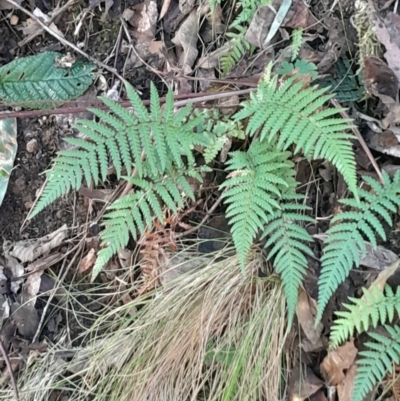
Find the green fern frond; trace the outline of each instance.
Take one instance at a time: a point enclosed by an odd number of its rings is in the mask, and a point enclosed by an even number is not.
[[[358,202],[354,199],[347,199],[339,201],[345,205],[351,207],[355,210],[340,213],[331,220],[332,227],[327,231],[328,237],[325,242],[324,253],[321,259],[322,267],[318,285],[319,289],[317,321],[321,318],[326,305],[334,292],[346,278],[353,267],[358,267],[361,259],[366,253],[363,234],[373,247],[377,247],[377,233],[384,241],[386,238],[384,228],[379,218],[385,220],[387,224],[392,225],[392,220],[389,212],[395,213],[400,205],[400,172],[396,173],[392,181],[387,173],[383,172],[384,180],[384,186],[370,177],[363,177],[364,181],[374,190],[373,194],[362,189],[358,192],[362,201]]]
[[[331,162],[343,176],[351,191],[357,196],[357,188],[356,165],[351,140],[353,136],[345,132],[350,126],[350,121],[337,116],[340,110],[335,108],[322,108],[333,95],[327,94],[327,88],[322,89],[315,86],[304,88],[304,82],[295,76],[284,81],[282,85],[278,86],[278,76],[271,78],[267,74],[264,80],[259,86],[257,92],[250,95],[250,101],[244,103],[242,109],[234,117],[236,121],[249,118],[247,129],[248,134],[252,136],[260,130],[261,141],[265,140],[271,142],[278,136],[277,148],[284,150],[294,144],[296,145],[295,152],[302,150],[306,157],[310,159],[324,158]]]
[[[220,120],[214,122],[214,125],[209,119],[208,122],[212,125],[208,131],[203,131],[202,133],[205,137],[205,141],[209,143],[205,146],[203,154],[206,164],[210,163],[217,155],[223,148],[226,143],[232,138],[245,139],[245,135],[244,130],[241,123],[236,123],[230,120]]]
[[[277,198],[281,197],[282,191],[289,187],[286,177],[294,175],[293,164],[288,158],[292,153],[283,151],[276,151],[273,146],[265,142],[261,144],[258,140],[253,142],[247,152],[238,151],[230,153],[231,158],[227,163],[227,170],[232,171],[225,182],[221,184],[220,188],[227,188],[224,196],[225,202],[228,206],[226,215],[232,227],[231,231],[242,269],[244,268],[247,256],[257,232],[262,229],[269,218],[268,216],[280,208]]]
[[[237,16],[234,21],[230,26],[230,28],[235,28],[250,24],[251,21],[259,6],[262,5],[267,5],[271,3],[271,0],[239,0],[237,5],[241,10]]]
[[[394,364],[400,364],[400,327],[396,326],[392,327],[385,325],[387,336],[376,333],[371,333],[367,334],[375,341],[365,343],[369,350],[359,352],[360,359],[357,362],[357,374],[354,383],[354,388],[352,396],[352,401],[363,401],[365,396],[372,390],[374,386],[382,380],[388,372],[392,371]]]
[[[174,113],[173,93],[169,91],[164,111],[161,111],[158,94],[152,83],[151,90],[151,104],[149,112],[134,89],[130,85],[126,85],[127,93],[135,113],[131,113],[117,103],[107,98],[101,98],[105,105],[109,107],[112,113],[96,109],[89,110],[102,121],[79,120],[75,126],[80,132],[86,136],[86,140],[71,138],[64,139],[76,148],[59,152],[52,169],[47,173],[48,182],[39,201],[28,218],[32,218],[57,198],[71,190],[78,190],[83,183],[83,179],[89,186],[93,180],[94,185],[107,178],[108,162],[112,160],[118,179],[125,172],[129,175],[135,166],[139,177],[145,177],[149,175],[162,175],[173,164],[179,168],[194,165],[193,146],[198,145],[204,145],[200,136],[195,135],[195,130],[202,116],[190,119],[188,117],[191,111],[190,105]]]
[[[305,229],[299,224],[306,223],[315,223],[314,219],[304,214],[311,209],[303,204],[296,203],[304,201],[304,195],[296,194],[294,187],[282,196],[280,203],[281,209],[275,211],[267,217],[266,223],[266,227],[262,236],[268,238],[265,247],[270,248],[267,258],[273,260],[273,265],[276,272],[281,276],[285,291],[288,308],[289,325],[291,325],[295,312],[297,304],[299,287],[306,272],[308,267],[308,263],[305,254],[312,256],[314,252],[305,244],[312,242],[312,238]]]
[[[222,76],[226,76],[232,69],[243,57],[247,51],[252,52],[252,46],[244,37],[246,31],[247,30],[239,26],[235,28],[239,31],[236,33],[227,33],[226,36],[231,38],[230,43],[230,51],[226,54],[221,57],[221,66]]]
[[[152,222],[155,217],[161,222],[163,222],[163,205],[167,206],[172,212],[177,212],[177,209],[183,207],[184,195],[194,200],[194,194],[188,182],[185,174],[170,175],[150,181],[140,178],[123,177],[128,181],[132,183],[136,189],[136,191],[121,198],[116,201],[108,207],[104,219],[104,230],[99,234],[104,248],[99,251],[95,265],[93,269],[93,278],[96,277],[103,267],[119,249],[126,247],[131,235],[135,240],[142,235],[146,229],[152,225]],[[196,174],[196,178],[201,178]],[[193,175],[192,172],[187,175]]]
[[[379,324],[383,324],[392,322],[395,316],[395,311],[400,317],[400,286],[397,289],[395,294],[390,286],[386,285],[383,293],[376,285],[372,284],[369,289],[363,288],[363,297],[359,299],[349,297],[349,300],[353,303],[342,305],[348,310],[344,311],[339,311],[335,313],[339,318],[335,320],[331,330],[330,343],[330,348],[334,349],[343,341],[352,336],[355,330],[360,333],[368,330],[370,326],[375,328]]]
[[[298,28],[293,30],[292,35],[292,42],[291,46],[292,50],[291,60],[294,61],[296,60],[300,52],[302,44],[303,34],[303,30],[302,28]]]

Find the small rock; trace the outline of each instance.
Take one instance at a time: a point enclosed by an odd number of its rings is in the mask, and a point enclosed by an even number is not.
[[[15,15],[12,15],[10,19],[10,25],[14,26],[18,24],[19,20],[19,17]]]
[[[37,140],[36,139],[32,139],[27,143],[26,147],[27,151],[31,153],[37,153],[39,149],[39,145]]]

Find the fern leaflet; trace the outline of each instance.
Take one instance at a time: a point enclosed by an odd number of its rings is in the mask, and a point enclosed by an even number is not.
[[[392,182],[387,173],[383,172],[385,184],[381,184],[370,177],[363,177],[364,181],[373,188],[374,194],[361,189],[358,191],[362,201],[358,202],[354,199],[346,199],[339,201],[344,205],[352,207],[354,211],[343,212],[335,216],[331,221],[332,227],[326,232],[329,236],[325,242],[324,253],[321,259],[322,264],[321,273],[318,284],[319,288],[317,321],[321,319],[325,307],[333,293],[346,278],[354,265],[358,267],[360,262],[360,255],[365,256],[366,250],[363,237],[363,233],[374,248],[377,246],[376,233],[384,240],[386,239],[384,228],[378,217],[383,219],[392,226],[391,212],[395,213],[400,204],[400,172],[397,172]]]
[[[363,288],[364,295],[361,299],[349,298],[352,303],[342,305],[348,310],[335,312],[339,318],[335,320],[331,329],[330,344],[331,349],[335,348],[353,334],[355,330],[360,333],[368,330],[370,326],[375,328],[379,324],[384,324],[388,322],[392,322],[396,313],[400,317],[400,286],[397,289],[395,294],[389,285],[385,285],[385,293],[380,290],[376,285],[372,284],[369,289]]]
[[[334,117],[340,110],[333,108],[320,109],[333,96],[326,93],[327,89],[322,89],[315,86],[304,88],[304,81],[295,76],[287,79],[278,87],[278,76],[271,78],[268,73],[263,81],[259,86],[257,92],[250,95],[250,101],[244,103],[243,108],[233,117],[236,121],[250,118],[247,128],[248,134],[252,136],[260,130],[261,141],[266,140],[271,143],[279,133],[277,148],[285,150],[293,144],[296,144],[295,153],[302,149],[307,158],[324,158],[331,162],[343,176],[351,191],[357,196],[357,188],[356,167],[351,141],[353,135],[344,132],[350,127],[350,121],[339,117]]]
[[[357,362],[357,373],[354,384],[354,388],[352,396],[352,401],[363,401],[364,397],[373,389],[374,385],[380,382],[393,367],[393,363],[400,364],[400,327],[396,326],[392,327],[385,325],[388,336],[376,333],[371,333],[367,334],[376,342],[368,342],[364,344],[370,349],[359,352],[360,359]]]
[[[183,207],[184,194],[194,200],[194,195],[186,176],[191,176],[201,180],[201,176],[194,171],[187,171],[186,174],[181,173],[175,174],[171,173],[164,177],[158,178],[154,177],[151,181],[140,178],[123,177],[136,187],[136,191],[117,200],[107,208],[103,224],[106,228],[100,233],[100,237],[105,248],[100,250],[93,270],[93,277],[97,276],[101,269],[119,249],[126,247],[130,237],[137,238],[144,233],[147,227],[152,225],[153,218],[156,217],[160,222],[164,221],[162,208],[164,204],[175,213],[178,207]]]
[[[304,254],[313,255],[312,251],[305,243],[312,242],[312,238],[305,229],[299,224],[307,222],[313,223],[316,221],[303,213],[311,209],[304,205],[295,203],[304,201],[304,196],[300,194],[295,194],[295,185],[282,196],[280,203],[281,208],[275,211],[267,217],[265,230],[262,237],[268,237],[265,247],[271,247],[267,259],[273,259],[273,265],[276,272],[281,275],[285,291],[288,307],[289,321],[289,325],[291,325],[295,312],[297,304],[299,287],[307,270],[308,264],[307,260]]]
[[[149,112],[132,86],[126,85],[127,94],[134,109],[133,114],[112,100],[105,98],[101,98],[105,105],[109,107],[113,114],[97,109],[88,109],[96,116],[100,118],[101,122],[82,120],[77,122],[75,126],[82,134],[86,135],[86,139],[68,138],[64,140],[76,148],[59,152],[54,164],[47,176],[48,181],[38,203],[28,218],[32,218],[57,198],[71,190],[78,190],[82,184],[84,179],[89,186],[92,182],[96,185],[107,178],[108,159],[112,159],[118,179],[124,171],[129,175],[134,166],[137,170],[138,176],[143,178],[149,174],[158,174],[163,175],[171,163],[182,169],[187,165],[194,165],[193,146],[203,144],[198,136],[194,135],[194,131],[202,116],[196,118],[188,119],[191,109],[190,105],[181,109],[175,115],[174,110],[173,92],[169,91],[164,111],[161,111],[158,95],[155,87],[152,83],[151,92],[151,106]],[[147,169],[143,168],[146,160]]]
[[[230,51],[226,54],[221,57],[221,64],[222,76],[226,76],[232,69],[242,58],[245,55],[246,51],[252,52],[252,46],[244,37],[246,29],[239,26],[235,28],[239,31],[236,33],[230,32],[225,35],[230,38]]]
[[[227,163],[227,170],[232,171],[225,182],[221,184],[220,188],[228,188],[224,194],[225,202],[228,206],[226,215],[232,226],[231,230],[233,239],[241,266],[244,269],[247,256],[257,232],[262,229],[269,218],[268,214],[273,214],[280,206],[277,200],[288,186],[286,176],[294,175],[293,163],[287,159],[292,153],[283,151],[276,151],[270,144],[256,140],[252,144],[247,152],[238,151],[230,153],[231,158]]]
[[[303,34],[303,30],[302,28],[298,28],[293,30],[292,35],[292,45],[291,43],[292,53],[291,58],[292,62],[296,60],[300,52],[302,44]]]

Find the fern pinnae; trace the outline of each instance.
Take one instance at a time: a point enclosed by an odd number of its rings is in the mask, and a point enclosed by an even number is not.
[[[338,223],[327,231],[328,237],[324,243],[324,253],[321,259],[322,267],[319,282],[319,289],[317,321],[321,318],[326,305],[334,292],[346,278],[353,267],[358,267],[361,257],[365,255],[366,250],[362,234],[366,235],[373,245],[377,246],[376,233],[385,240],[386,236],[383,226],[377,217],[382,217],[387,221],[388,213],[381,214],[382,209],[392,211],[400,206],[400,172],[396,173],[392,181],[387,174],[383,171],[384,185],[374,182],[373,187],[376,191],[372,194],[360,188],[359,193],[361,204],[353,199],[342,200],[341,203],[351,206],[356,210],[339,214],[332,219],[332,224]],[[373,180],[364,178],[365,182]]]
[[[125,85],[127,96],[131,103],[135,113],[139,121],[144,122],[148,122],[150,121],[150,117],[149,113],[147,109],[144,105],[137,92],[133,87],[132,85],[128,84]],[[155,86],[153,82],[151,82],[151,86]]]
[[[351,191],[357,196],[357,180],[354,155],[351,142],[353,135],[343,132],[343,128],[347,126],[348,121],[340,117],[331,118],[341,110],[334,109],[320,110],[325,103],[332,98],[332,94],[327,94],[327,88],[320,88],[316,85],[304,88],[304,81],[296,82],[296,77],[287,78],[279,87],[277,75],[272,78],[267,77],[259,85],[257,94],[251,96],[251,100],[244,103],[242,109],[234,117],[235,122],[249,117],[247,131],[250,136],[261,130],[260,140],[274,141],[277,134],[279,133],[277,145],[279,149],[286,149],[294,144],[296,152],[302,150],[306,157],[313,159],[324,158],[332,162],[343,176]]]
[[[301,28],[297,28],[293,30],[292,35],[292,45],[291,43],[292,53],[291,60],[294,61],[298,56],[300,52],[302,44],[303,33],[303,29]]]
[[[262,238],[268,238],[264,246],[269,249],[267,258],[272,261],[275,271],[281,276],[287,300],[288,308],[289,325],[292,323],[297,304],[298,296],[298,290],[307,271],[308,263],[305,255],[313,256],[313,254],[309,246],[305,244],[312,242],[312,238],[305,229],[299,224],[306,223],[315,223],[314,219],[304,214],[311,209],[297,201],[304,202],[304,195],[294,193],[295,187],[292,183],[291,188],[285,192],[281,199],[280,208],[268,216]]]
[[[238,151],[230,153],[231,158],[227,163],[227,170],[232,172],[224,183],[219,188],[227,188],[223,195],[225,204],[228,205],[226,215],[232,227],[231,230],[233,239],[242,269],[244,269],[245,263],[253,241],[258,231],[262,229],[270,214],[281,207],[277,200],[288,186],[287,181],[281,177],[290,176],[294,166],[288,159],[291,152],[276,151],[270,144],[256,140],[251,145],[247,152]]]
[[[370,349],[359,352],[359,358],[357,362],[357,374],[354,383],[354,388],[351,401],[363,401],[365,396],[371,391],[376,384],[382,381],[386,374],[393,370],[393,364],[400,364],[400,327],[396,326],[392,327],[385,325],[387,336],[376,333],[371,333],[367,334],[375,341],[363,344]]]
[[[139,178],[123,177],[137,187],[136,191],[121,198],[108,207],[105,215],[103,224],[105,227],[100,236],[104,248],[99,251],[97,260],[93,269],[93,278],[97,275],[101,269],[119,249],[124,248],[127,244],[129,240],[129,233],[135,238],[144,233],[146,227],[151,225],[152,221],[155,215],[161,223],[163,220],[162,205],[165,204],[171,211],[176,212],[178,208],[183,206],[183,196],[177,186],[179,180],[181,183],[185,176],[179,173],[170,172],[172,176],[164,178],[164,177],[149,181]]]
[[[330,342],[330,348],[334,349],[356,332],[360,333],[366,331],[371,327],[376,328],[379,324],[383,324],[392,322],[395,316],[395,311],[400,317],[400,286],[394,293],[390,286],[386,285],[383,291],[373,284],[368,289],[363,288],[363,295],[360,299],[349,297],[350,303],[342,305],[347,309],[344,311],[339,311],[335,313],[337,317],[331,329]]]

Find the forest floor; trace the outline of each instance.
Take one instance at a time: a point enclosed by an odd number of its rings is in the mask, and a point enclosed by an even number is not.
[[[256,87],[270,61],[279,67],[297,58],[315,64],[321,81],[331,83],[333,93],[355,123],[378,168],[392,176],[400,169],[400,135],[398,130],[385,127],[385,119],[394,109],[387,109],[377,96],[367,95],[368,81],[377,83],[380,93],[387,94],[394,90],[392,75],[400,75],[400,21],[396,1],[339,1],[272,0],[272,8],[256,9],[262,2],[247,0],[216,3],[211,13],[209,3],[192,0],[42,0],[18,1],[16,8],[5,0],[0,0],[0,67],[20,58],[48,51],[69,52],[78,59],[85,59],[84,54],[98,62],[95,81],[82,97],[56,110],[19,110],[0,104],[0,112],[15,111],[20,114],[17,120],[17,151],[6,194],[0,206],[0,339],[2,344],[0,400],[18,396],[20,400],[83,400],[102,399],[97,392],[76,395],[73,378],[59,386],[57,381],[44,379],[43,368],[63,378],[60,362],[70,361],[72,349],[83,349],[93,338],[93,329],[104,316],[109,316],[164,282],[155,281],[160,253],[154,245],[132,241],[114,257],[92,283],[91,276],[96,254],[100,248],[99,234],[105,202],[121,188],[115,174],[110,174],[109,181],[92,190],[86,188],[59,198],[30,221],[27,217],[46,179],[44,172],[50,168],[57,152],[65,147],[63,139],[76,135],[73,125],[77,118],[91,118],[90,112],[73,110],[106,95],[116,100],[127,99],[119,74],[138,90],[143,101],[150,99],[150,83],[154,82],[161,98],[171,88],[178,99],[188,99],[197,94],[209,94]],[[380,242],[377,250],[368,254],[361,269],[354,269],[329,302],[320,325],[314,328],[315,307],[318,291],[317,283],[320,269],[318,258],[309,258],[309,268],[299,300],[296,322],[285,343],[287,385],[278,389],[291,400],[350,400],[349,390],[355,375],[353,369],[356,354],[354,341],[338,352],[336,360],[328,351],[328,339],[335,314],[349,298],[362,296],[361,288],[374,281],[381,271],[396,260],[400,251],[400,216],[397,212],[392,227],[386,227],[387,240]],[[218,251],[231,241],[224,206],[212,207],[219,198],[218,186],[225,178],[217,162],[213,172],[206,176],[202,198],[175,217],[168,216],[168,231],[159,230],[156,236],[164,238],[160,244],[182,250],[188,240],[192,245],[202,241],[196,251],[196,257]],[[344,180],[330,163],[297,157],[296,162],[296,179],[307,194],[307,205],[313,209],[319,223],[308,231],[315,236],[315,255],[322,254],[318,236],[326,232],[330,219],[340,208],[338,201],[349,193]],[[354,141],[358,175],[379,178],[371,159],[359,141]],[[243,32],[240,40],[252,45],[240,45],[235,54],[229,46],[229,32],[236,32],[231,25],[236,19]],[[52,17],[52,27],[62,36],[61,40],[44,31],[34,19]],[[237,111],[239,98],[226,98],[217,105]],[[395,289],[400,282],[400,273],[396,272],[386,281]],[[273,10],[281,12],[287,3],[290,7],[277,25]],[[394,388],[384,399],[400,400],[400,390]],[[23,258],[38,247],[40,253],[34,258]],[[134,317],[141,306],[131,306],[128,313]],[[376,28],[371,6],[382,23]],[[192,230],[207,216],[208,220],[198,229]],[[23,304],[24,295],[31,301]],[[374,29],[384,33],[375,36]],[[102,326],[98,336],[107,330]],[[187,239],[181,234],[188,231]]]

